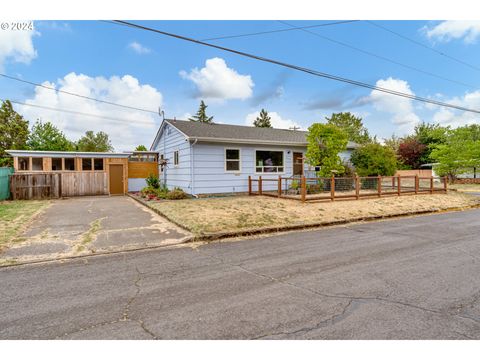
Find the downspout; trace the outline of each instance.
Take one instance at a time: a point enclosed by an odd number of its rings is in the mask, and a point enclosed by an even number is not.
[[[198,141],[197,137],[191,144],[190,142],[191,160],[191,195],[195,197],[196,198],[198,198],[198,195],[195,194],[194,179],[194,152],[193,148],[194,146]]]

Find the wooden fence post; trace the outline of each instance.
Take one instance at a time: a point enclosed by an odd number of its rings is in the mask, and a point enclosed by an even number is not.
[[[379,175],[377,181],[377,185],[378,197],[381,197],[382,187],[382,176]]]
[[[259,195],[262,195],[262,176],[259,176],[258,183],[258,189]]]
[[[433,175],[430,179],[430,194],[433,194],[434,188],[434,182]]]
[[[252,195],[252,180],[250,174],[248,177],[248,194],[251,195]]]
[[[401,196],[401,177],[399,174],[398,179],[397,190],[398,196]]]
[[[331,201],[334,201],[335,199],[335,178],[333,174],[331,177]]]
[[[357,201],[359,199],[360,191],[360,183],[359,178],[357,174],[355,174],[355,193]]]
[[[415,176],[415,194],[418,194],[419,188],[419,177],[417,173]]]
[[[446,194],[448,189],[448,180],[446,175],[443,179],[444,185],[444,190]]]
[[[282,193],[282,180],[280,175],[278,178],[278,197],[281,197]]]
[[[302,175],[301,180],[301,201],[304,202],[305,202],[306,198],[306,180],[305,176]]]

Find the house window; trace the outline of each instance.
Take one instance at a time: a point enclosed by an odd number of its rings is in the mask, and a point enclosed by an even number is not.
[[[65,158],[64,161],[64,170],[70,171],[74,171],[75,169],[75,159],[73,158]]]
[[[240,150],[238,149],[225,149],[225,169],[227,172],[230,171],[240,171]]]
[[[28,171],[30,167],[29,158],[27,157],[19,157],[18,160],[18,166],[19,170],[24,170]]]
[[[276,151],[256,150],[256,173],[280,173],[284,171],[284,159],[283,151]]]
[[[37,171],[43,171],[43,158],[32,158],[32,170]]]
[[[62,158],[52,158],[52,171],[59,171],[63,170],[62,167]]]
[[[103,171],[104,169],[104,159],[102,158],[95,158],[93,159],[94,163],[94,170],[97,171]]]
[[[174,166],[178,166],[179,162],[179,151],[174,151]]]
[[[92,169],[92,159],[90,158],[82,158],[82,170],[85,171],[91,171]]]

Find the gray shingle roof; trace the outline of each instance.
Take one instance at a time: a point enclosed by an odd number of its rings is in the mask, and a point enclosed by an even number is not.
[[[259,128],[251,126],[246,126],[222,124],[209,124],[191,121],[179,120],[165,120],[170,124],[190,138],[197,138],[200,140],[207,140],[211,141],[220,140],[244,141],[261,144],[270,144],[274,143],[303,146],[307,146],[306,136],[308,132],[305,131],[269,128]],[[349,141],[348,148],[352,148],[357,145]]]

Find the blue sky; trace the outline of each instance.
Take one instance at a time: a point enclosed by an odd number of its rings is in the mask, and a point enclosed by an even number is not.
[[[304,128],[315,122],[321,122],[333,112],[350,111],[362,116],[371,133],[381,138],[408,133],[418,121],[435,122],[456,126],[480,121],[474,114],[452,111],[313,76],[217,50],[143,31],[97,21],[37,21],[34,32],[19,34],[3,31],[0,35],[0,68],[2,73],[65,90],[109,101],[155,110],[160,106],[168,118],[184,118],[197,110],[201,98],[209,105],[208,112],[218,123],[249,124],[261,108],[268,109],[277,127],[297,125]],[[364,21],[308,29],[313,32],[420,70],[416,71],[337,44],[300,30],[210,41],[216,44],[278,60],[420,96],[480,109],[480,71],[454,61],[378,28]],[[126,150],[140,143],[150,145],[160,121],[159,116],[119,108],[69,96],[0,77],[0,98],[65,109],[121,119],[117,121],[64,113],[18,105],[17,110],[33,123],[38,118],[54,122],[75,140],[86,130],[103,130],[109,133],[117,150]],[[404,21],[379,21],[376,23],[475,66],[480,56],[480,22]],[[137,23],[198,39],[282,29],[289,26],[276,21],[137,21]],[[295,26],[306,26],[332,22],[319,20],[315,21],[288,21]],[[452,80],[441,79],[421,72],[424,71]]]

